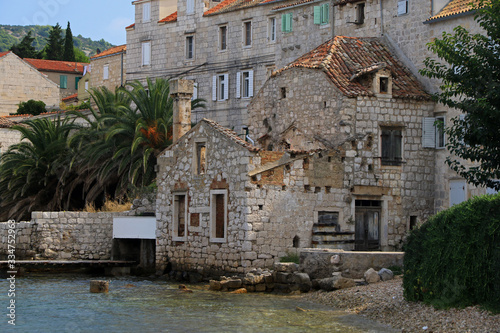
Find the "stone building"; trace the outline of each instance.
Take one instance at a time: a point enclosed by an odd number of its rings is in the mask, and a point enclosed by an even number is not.
[[[49,108],[58,106],[60,101],[60,91],[58,85],[50,80],[27,62],[23,60],[11,52],[4,52],[0,54],[0,71],[1,75],[0,86],[0,115],[6,116],[17,111],[19,103],[27,101],[31,99],[40,100],[44,102]]]
[[[125,85],[126,79],[126,45],[122,45],[113,47],[90,58],[92,73],[90,80],[90,87],[92,88],[105,87],[114,92],[117,87]]]
[[[83,75],[84,66],[89,65],[86,63],[61,61],[25,58],[24,60],[33,66],[40,72],[48,77],[52,81],[59,85],[61,98],[65,98],[78,92],[78,84]]]

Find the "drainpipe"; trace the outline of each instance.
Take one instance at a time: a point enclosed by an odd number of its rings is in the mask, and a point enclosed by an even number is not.
[[[384,28],[383,11],[383,0],[379,0],[380,2],[380,18],[381,32],[381,36],[385,35],[384,34]]]
[[[170,94],[173,99],[173,142],[175,142],[191,129],[191,99],[193,95],[194,80],[174,79],[170,81]]]
[[[124,66],[124,54],[122,51],[121,56],[121,85],[123,88],[124,74],[123,76]]]

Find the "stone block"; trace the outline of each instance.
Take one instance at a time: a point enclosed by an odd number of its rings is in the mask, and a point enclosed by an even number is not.
[[[373,268],[369,268],[364,274],[364,278],[367,283],[375,283],[379,282],[381,278],[380,277],[377,271],[376,272]]]

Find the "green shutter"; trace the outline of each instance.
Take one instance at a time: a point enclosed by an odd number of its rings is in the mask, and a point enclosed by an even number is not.
[[[329,21],[329,4],[324,4],[320,7],[322,7],[322,14],[321,23],[323,24],[327,24]]]
[[[78,84],[81,78],[82,77],[76,77],[75,80],[75,90],[78,90]]]
[[[321,24],[322,22],[322,17],[321,13],[323,9],[322,6],[314,6],[314,24]]]
[[[281,21],[282,25],[282,29],[281,27],[282,32],[286,32],[286,24],[287,14],[282,14],[281,20],[282,22]]]
[[[293,31],[292,23],[293,15],[294,14],[290,13],[288,15],[287,26],[288,30],[286,31],[290,32]]]
[[[67,88],[67,76],[65,75],[61,75],[60,78],[60,88],[65,89]]]

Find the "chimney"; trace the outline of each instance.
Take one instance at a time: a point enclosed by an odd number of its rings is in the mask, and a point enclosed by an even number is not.
[[[191,100],[193,93],[194,81],[181,79],[172,79],[170,82],[170,94],[173,99],[173,142],[175,142],[191,129]]]

